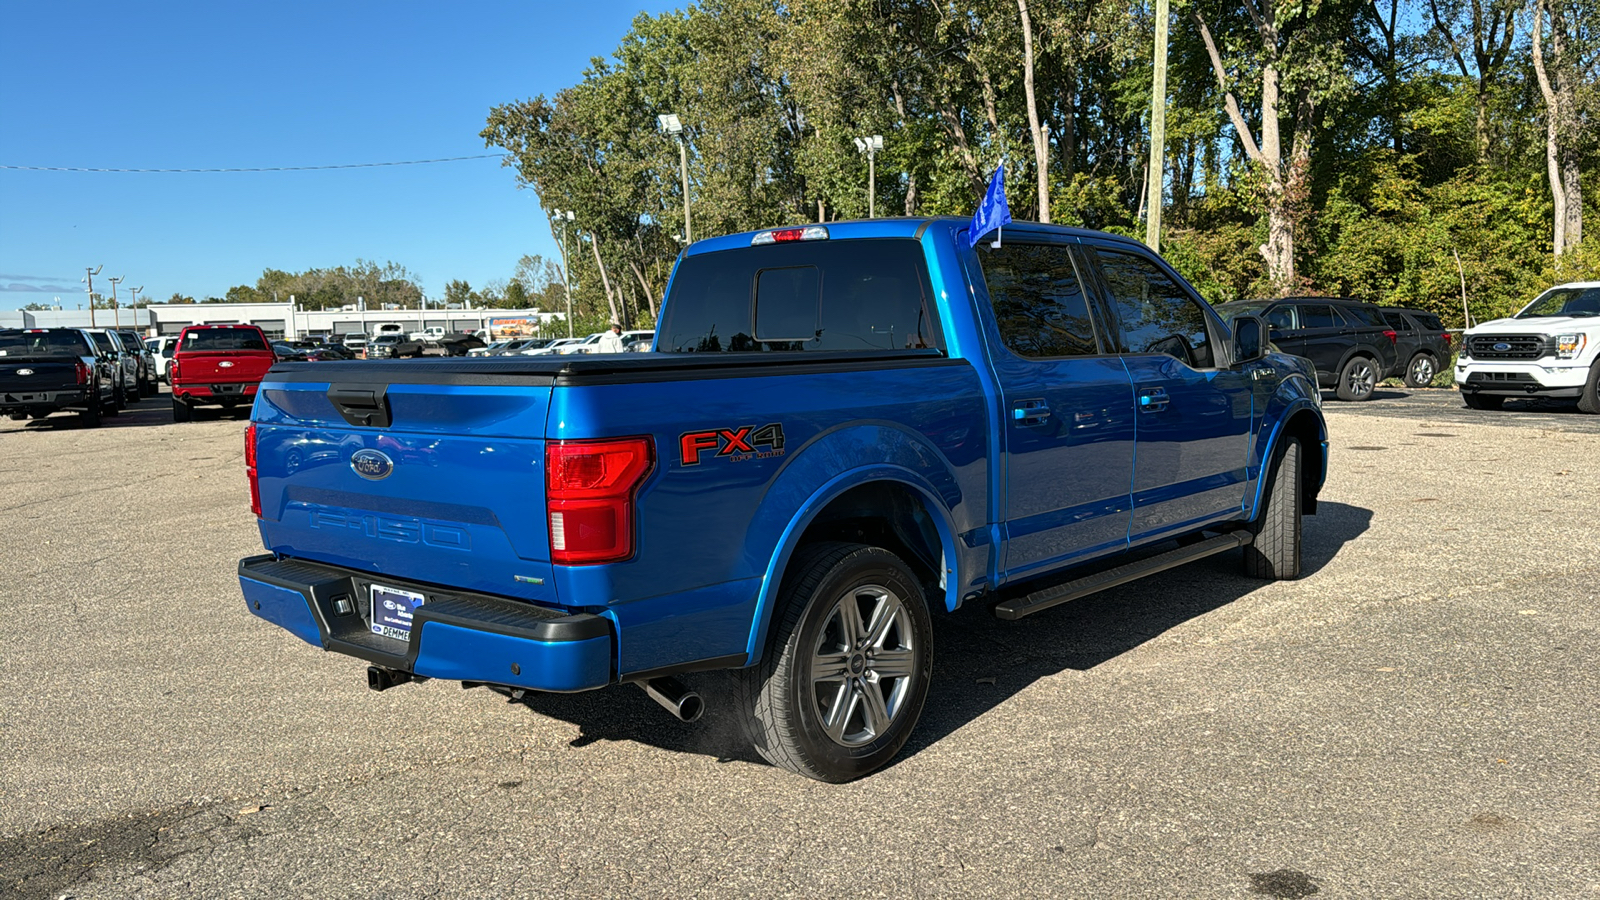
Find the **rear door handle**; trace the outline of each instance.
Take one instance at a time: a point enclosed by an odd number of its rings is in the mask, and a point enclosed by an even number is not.
[[[1050,416],[1050,409],[1043,399],[1018,400],[1014,405],[1012,413],[1014,422],[1019,425],[1028,426],[1044,424]]]
[[[1156,412],[1165,410],[1170,402],[1170,398],[1164,388],[1148,388],[1139,390],[1138,397],[1138,404],[1141,412]]]

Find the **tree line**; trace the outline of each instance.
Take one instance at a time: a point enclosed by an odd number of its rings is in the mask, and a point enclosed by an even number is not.
[[[1456,324],[1510,311],[1548,284],[1600,274],[1600,239],[1582,229],[1594,209],[1599,115],[1600,5],[1584,0],[1175,0],[1171,17],[1164,171],[1149,172],[1153,5],[1093,0],[702,0],[681,11],[638,16],[611,56],[593,60],[577,85],[491,109],[482,138],[507,152],[519,185],[534,189],[549,214],[582,317],[651,321],[684,234],[678,137],[657,130],[657,115],[676,114],[684,125],[693,238],[792,223],[867,216],[867,163],[853,139],[881,133],[874,201],[891,215],[971,215],[994,168],[1004,160],[1014,215],[1143,237],[1148,178],[1163,185],[1162,253],[1211,301],[1321,292],[1428,309]]]

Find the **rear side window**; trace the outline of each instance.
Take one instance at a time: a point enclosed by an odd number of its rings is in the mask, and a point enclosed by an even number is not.
[[[861,351],[940,347],[939,329],[927,296],[931,291],[920,244],[911,238],[796,242],[743,248],[689,256],[677,265],[657,335],[657,349],[664,352]]]
[[[1002,342],[1015,355],[1030,358],[1052,358],[1093,355],[1100,353],[1083,287],[1068,247],[1038,244],[1007,243],[997,249],[982,244],[979,248],[979,256]]]
[[[65,330],[51,330],[39,332],[18,331],[0,332],[0,357],[39,356],[54,356],[73,357],[92,354],[94,349],[87,346],[81,333]]]
[[[1099,250],[1097,255],[1109,289],[1112,309],[1118,320],[1124,353],[1166,353],[1195,368],[1210,368],[1215,358],[1209,339],[1205,315],[1194,298],[1152,261],[1136,255]]]
[[[1385,320],[1379,309],[1367,306],[1348,305],[1341,308],[1345,318],[1358,326],[1363,325],[1371,327],[1383,328],[1392,327]]]
[[[101,332],[92,332],[93,339],[102,353],[111,353],[116,352],[117,348],[112,339],[108,334]]]
[[[1443,331],[1445,330],[1441,320],[1436,315],[1425,313],[1411,313],[1410,315],[1423,329],[1431,331]]]
[[[227,328],[188,331],[183,337],[179,352],[200,352],[238,350],[264,350],[268,349],[259,332],[253,329]]]
[[[1334,308],[1326,304],[1305,304],[1299,306],[1298,310],[1301,329],[1339,327],[1344,324],[1338,317]]]

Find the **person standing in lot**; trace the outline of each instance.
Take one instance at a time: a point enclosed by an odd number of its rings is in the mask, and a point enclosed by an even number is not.
[[[624,346],[621,338],[622,326],[618,320],[614,319],[610,323],[610,330],[600,337],[595,352],[600,354],[619,353],[624,352]]]

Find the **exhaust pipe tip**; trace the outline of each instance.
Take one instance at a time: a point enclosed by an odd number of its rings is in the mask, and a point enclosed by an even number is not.
[[[649,696],[680,721],[688,723],[697,721],[704,713],[705,705],[701,696],[696,692],[688,688],[675,678],[666,677],[653,679],[642,683],[642,687]]]

